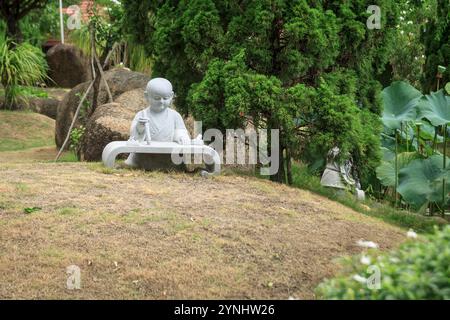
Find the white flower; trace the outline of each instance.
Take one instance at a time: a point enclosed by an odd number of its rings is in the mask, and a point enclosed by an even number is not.
[[[407,237],[409,238],[416,239],[417,237],[417,233],[415,233],[412,229],[408,229],[410,230],[407,232]]]
[[[362,264],[369,265],[370,265],[371,261],[370,257],[364,255],[362,256],[361,257],[360,261]]]
[[[357,245],[363,247],[367,248],[371,248],[375,249],[378,248],[378,244],[375,243],[371,241],[365,241],[361,239],[359,241],[358,239]]]
[[[408,24],[413,24],[413,20],[412,22],[411,20],[406,23]]]
[[[353,276],[352,279],[360,283],[365,284],[367,283],[367,279],[366,278],[361,276],[357,274]]]

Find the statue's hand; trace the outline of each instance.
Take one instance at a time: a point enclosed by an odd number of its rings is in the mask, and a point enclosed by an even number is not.
[[[131,138],[127,141],[127,145],[135,146],[140,144],[139,143],[134,137],[133,137],[129,137]]]
[[[142,131],[146,129],[145,128],[146,124],[150,121],[146,118],[139,118],[137,122],[137,127],[139,131],[140,132],[144,132]]]
[[[183,145],[187,145],[191,143],[191,141],[188,137],[184,136],[181,136],[177,138],[176,142]]]
[[[140,118],[139,117],[138,122],[139,125],[144,127],[149,121],[148,118]]]
[[[147,124],[145,123],[149,122],[149,119],[145,117],[140,117],[139,119],[138,117],[138,122],[143,124]]]

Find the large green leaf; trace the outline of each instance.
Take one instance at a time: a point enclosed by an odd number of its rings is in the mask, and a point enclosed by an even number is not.
[[[385,147],[381,147],[380,149],[382,153],[382,161],[384,161],[388,162],[394,159],[395,155],[395,152],[391,150],[390,149]]]
[[[399,171],[399,184],[397,191],[402,195],[403,199],[417,209],[429,201],[434,202],[440,202],[442,199],[442,180],[446,175],[442,167],[442,156],[438,155],[434,155],[426,159],[417,159],[412,161],[406,166]],[[446,179],[446,186],[447,190],[450,190],[450,181]]]
[[[403,129],[400,133],[400,137],[402,137],[402,139],[406,139],[407,137],[410,141],[413,138],[416,132],[416,127],[411,125],[407,122],[406,122],[404,123],[403,124]],[[406,132],[408,133],[406,136]]]
[[[435,127],[430,124],[427,122],[423,122],[420,128],[420,131],[421,139],[426,140],[430,140],[431,142],[434,138],[435,132]],[[438,134],[436,136],[437,139],[436,139],[439,143],[443,142],[443,136]]]
[[[395,150],[395,138],[390,135],[385,133],[381,133],[381,146],[390,150],[393,151]]]
[[[389,161],[382,161],[379,167],[376,168],[376,174],[382,185],[392,187],[395,185],[395,154]],[[398,170],[399,170],[408,165],[410,162],[418,157],[417,153],[413,152],[403,152],[398,155]],[[383,150],[384,156],[389,157],[389,149]]]
[[[385,126],[391,129],[399,129],[402,122],[416,119],[417,115],[417,105],[419,100],[422,95],[421,92],[416,89],[408,83],[402,81],[398,81],[393,83],[388,87],[384,89],[382,93],[384,110],[383,108],[382,122]]]
[[[439,90],[421,98],[419,104],[419,110],[421,118],[426,118],[435,126],[442,125],[450,123],[450,98],[447,96],[445,96],[443,90]]]

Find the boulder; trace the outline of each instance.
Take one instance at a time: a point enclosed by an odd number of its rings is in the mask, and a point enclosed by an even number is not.
[[[72,45],[64,44],[58,44],[49,49],[46,55],[46,59],[49,67],[49,78],[48,85],[52,86],[68,88],[72,88],[81,83],[88,81],[91,77],[91,68],[89,58],[84,55],[80,49]]]
[[[76,109],[81,98],[81,96],[88,86],[88,83],[82,83],[75,87],[70,92],[66,94],[62,101],[60,101],[57,110],[56,120],[55,127],[55,142],[58,148],[61,147],[65,139]],[[83,118],[84,114],[87,110],[86,105],[81,109],[81,117],[79,116],[74,126],[79,126],[80,123],[84,124],[84,121],[80,121],[80,118]]]
[[[50,118],[56,120],[57,110],[57,109],[59,102],[58,100],[51,98],[32,98],[29,102],[29,109],[35,112],[45,115]]]
[[[135,103],[143,102],[140,106],[141,109],[145,107],[143,91],[147,83],[150,79],[147,75],[140,73],[131,71],[121,68],[115,68],[104,73],[111,91],[112,96],[115,101],[124,93],[140,87],[141,100],[138,100],[138,94],[134,92],[133,97],[127,96],[121,99],[119,103],[124,103],[126,107]],[[60,148],[66,136],[81,97],[89,86],[89,81],[78,85],[69,92],[65,96],[58,106],[55,130],[55,137],[56,145]],[[93,90],[91,90],[86,100],[75,125],[77,126],[82,125],[86,126],[91,114],[90,106],[92,105],[93,95]],[[103,105],[109,102],[107,93],[102,80],[97,98],[97,106]]]
[[[81,159],[88,161],[93,161],[100,160],[103,149],[109,142],[119,140],[127,140],[129,135],[129,128],[131,120],[127,119],[131,117],[135,116],[118,103],[108,103],[98,107],[87,123],[85,132],[80,147]]]
[[[42,114],[46,116],[55,120],[56,119],[57,109],[59,102],[57,99],[51,98],[44,98],[32,97],[25,100],[20,98],[15,107],[15,110],[26,110]],[[4,96],[0,96],[0,109],[5,108],[3,105],[4,103]]]
[[[130,124],[133,119],[135,114],[139,111],[145,109],[147,106],[147,101],[145,100],[144,93],[145,88],[140,88],[129,91],[128,91],[120,95],[115,101],[116,102],[122,105],[124,108],[133,112],[133,116],[130,120]]]
[[[131,123],[136,113],[146,107],[144,95],[144,89],[137,89],[123,93],[118,97],[114,103],[109,103],[99,106],[90,118],[86,125],[86,129],[80,147],[81,159],[88,161],[97,161],[101,160],[102,151],[109,142],[120,140],[128,140]]]
[[[80,151],[81,159],[88,161],[100,161],[104,147],[110,142],[128,140],[129,138],[131,123],[137,112],[147,107],[147,103],[145,100],[143,88],[138,88],[124,93],[115,99],[114,103],[103,104],[97,108],[86,124],[86,129],[80,147]],[[152,163],[155,163],[156,167],[163,167],[163,163],[170,163],[170,155],[145,155],[144,157],[152,157]],[[191,138],[193,138],[193,117],[183,119],[190,133]],[[171,170],[175,167],[170,166]]]

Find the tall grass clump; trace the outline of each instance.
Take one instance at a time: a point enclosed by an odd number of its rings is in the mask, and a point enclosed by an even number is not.
[[[16,109],[19,99],[27,100],[26,94],[25,96],[19,86],[33,86],[44,81],[47,77],[48,66],[43,53],[39,48],[35,47],[28,43],[16,44],[4,36],[0,36],[0,81],[4,88],[5,100],[4,104],[2,108],[11,110]]]

